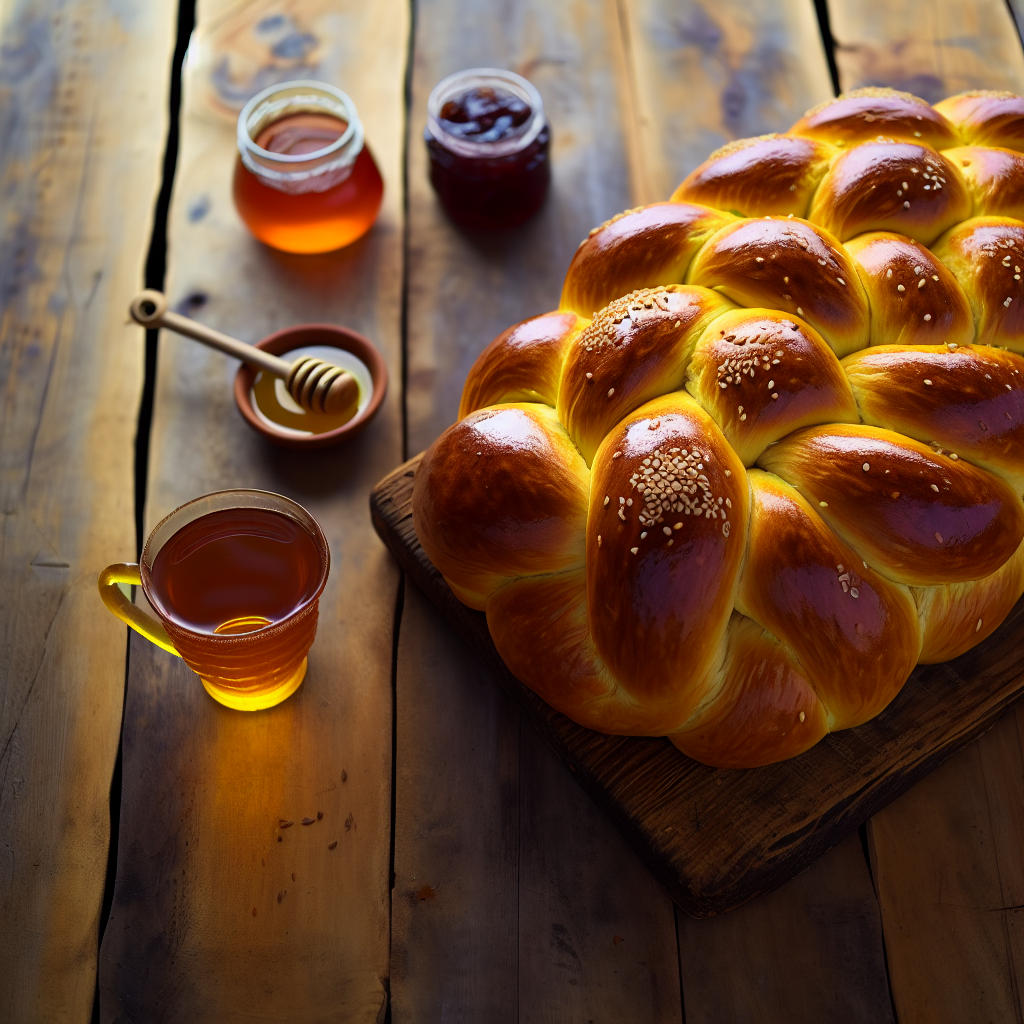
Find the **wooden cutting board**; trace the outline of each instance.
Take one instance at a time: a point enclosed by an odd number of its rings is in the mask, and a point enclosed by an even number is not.
[[[422,550],[412,524],[412,483],[422,456],[415,457],[380,482],[370,496],[374,526],[400,564],[475,651],[652,870],[681,908],[694,917],[712,917],[776,888],[810,864],[960,748],[992,726],[1001,715],[1024,696],[1024,599],[1020,600],[997,632],[962,657],[943,664],[917,667],[896,699],[884,712],[865,725],[828,736],[805,754],[778,764],[750,770],[712,769],[688,758],[663,738],[610,737],[584,728],[553,709],[511,674],[491,641],[484,614],[462,605]]]

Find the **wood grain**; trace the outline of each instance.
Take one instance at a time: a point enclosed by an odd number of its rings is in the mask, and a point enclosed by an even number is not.
[[[372,338],[387,359],[393,385],[377,418],[358,439],[342,447],[306,453],[273,448],[246,426],[233,405],[231,383],[238,363],[176,336],[161,336],[146,513],[148,527],[189,497],[230,486],[260,487],[287,494],[308,508],[322,525],[332,550],[332,565],[306,679],[296,695],[272,710],[244,715],[216,705],[182,663],[143,641],[132,642],[124,733],[124,786],[116,887],[101,955],[101,1016],[104,1021],[137,1020],[235,1022],[257,1018],[303,1022],[381,1020],[386,1010],[389,924],[392,627],[399,576],[366,520],[365,497],[372,480],[400,457],[401,162],[408,9],[402,2],[288,5],[266,40],[268,5],[208,2],[199,6],[199,50],[186,78],[179,170],[169,222],[169,291],[172,307],[251,342],[286,324],[322,321],[346,324]],[[244,229],[229,199],[236,140],[233,119],[220,108],[235,95],[277,73],[271,48],[316,60],[308,73],[342,85],[357,105],[386,186],[379,223],[359,244],[325,257],[287,257],[257,244]],[[238,56],[258,62],[260,43],[267,52],[265,76]],[[236,79],[202,80],[225,65]],[[207,43],[227,61],[202,58]]]
[[[637,1019],[677,1022],[681,1011],[672,909],[668,900],[558,762],[527,733],[514,706],[428,603],[410,588],[403,611],[397,681],[397,766],[392,977],[395,1022],[447,1019],[517,1021]],[[486,343],[512,323],[556,307],[565,267],[588,229],[631,204],[620,104],[621,49],[615,5],[604,0],[558,4],[522,0],[497,8],[469,0],[433,0],[417,4],[408,158],[409,230],[407,445],[418,451],[455,419],[465,374]],[[427,96],[438,79],[463,67],[508,67],[531,78],[543,96],[552,131],[553,183],[547,202],[537,217],[520,229],[489,235],[456,230],[439,210],[430,186],[422,137]]]
[[[813,4],[793,0],[620,0],[635,100],[633,115],[639,151],[635,184],[635,203],[647,203],[667,199],[679,182],[715,149],[733,139],[786,130],[811,106],[832,96],[832,87]]]
[[[375,526],[403,567],[469,643],[607,813],[682,908],[695,917],[713,916],[777,888],[843,839],[856,826],[897,797],[962,746],[986,730],[1024,696],[1024,655],[1018,642],[1024,621],[1023,598],[995,634],[961,658],[939,665],[917,667],[891,706],[866,725],[831,735],[803,755],[765,768],[743,771],[714,770],[687,759],[663,739],[611,737],[588,731],[555,712],[509,673],[491,643],[484,615],[460,604],[421,550],[411,523],[411,493],[418,457],[392,473],[376,487],[371,499]]]
[[[930,0],[926,3],[903,0],[828,0],[830,24],[836,44],[835,55],[843,91],[864,86],[887,86],[908,91],[933,103],[947,96],[974,88],[1002,89],[1024,93],[1024,62],[1019,35],[1005,0],[974,0],[966,5],[955,0]]]
[[[0,1021],[87,1022],[94,1000],[99,921],[109,842],[109,791],[117,749],[124,687],[125,628],[104,610],[96,592],[96,575],[108,562],[130,557],[135,547],[132,481],[133,445],[142,379],[143,349],[137,332],[125,326],[124,305],[141,282],[151,214],[159,185],[177,4],[85,1],[74,5],[40,0],[0,8],[0,185],[4,214],[0,224],[0,438],[0,834]]]
[[[965,749],[871,820],[872,859],[884,921],[894,1000],[899,1020],[910,1024],[1021,1020],[1024,961],[1024,814],[1024,771],[1018,713],[1007,713],[989,733]]]
[[[1024,902],[1024,844],[1021,744],[1011,716],[869,821],[868,830],[896,1010],[900,1022],[1021,1020],[1022,906]],[[967,5],[943,1],[926,4],[830,1],[831,26],[840,45],[836,53],[842,88],[882,84],[907,90],[933,101],[968,88],[1024,90],[1024,55],[1008,7],[1000,0],[983,0]]]
[[[879,909],[858,834],[852,834],[806,870],[777,889],[733,912],[700,922],[679,912],[679,940],[687,1024],[715,1024],[724,1020],[766,1024],[815,1024],[830,1019],[848,1024],[882,1024],[893,1021],[881,937]]]

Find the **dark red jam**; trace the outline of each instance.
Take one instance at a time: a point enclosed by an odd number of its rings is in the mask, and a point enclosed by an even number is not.
[[[541,107],[537,113],[528,102],[500,84],[481,84],[478,77],[473,85],[447,94],[434,119],[434,132],[429,121],[424,134],[430,159],[430,180],[445,210],[452,219],[463,226],[480,229],[508,228],[524,222],[538,210],[546,195],[550,177],[549,153],[550,132]]]

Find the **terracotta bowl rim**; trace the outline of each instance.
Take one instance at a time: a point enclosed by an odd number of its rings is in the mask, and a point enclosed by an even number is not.
[[[326,323],[310,323],[284,328],[257,342],[256,346],[279,356],[296,348],[318,344],[306,336],[319,333],[333,336],[329,342],[321,342],[347,351],[358,357],[368,368],[373,382],[373,391],[369,402],[364,410],[350,421],[328,432],[306,436],[297,436],[278,431],[261,419],[253,408],[250,393],[258,370],[243,362],[236,374],[234,384],[234,397],[239,410],[248,425],[274,443],[285,447],[312,449],[336,444],[353,437],[362,431],[378,411],[387,390],[387,370],[383,356],[366,337],[349,328]]]

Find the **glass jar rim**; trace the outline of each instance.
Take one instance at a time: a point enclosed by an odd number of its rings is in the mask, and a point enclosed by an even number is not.
[[[534,142],[545,125],[543,101],[538,90],[530,81],[512,71],[485,67],[467,69],[451,74],[436,84],[427,101],[427,123],[430,133],[446,148],[458,155],[470,158],[491,158],[510,155],[521,151]],[[445,129],[440,114],[441,109],[457,90],[464,90],[475,85],[489,85],[498,84],[507,89],[530,106],[531,116],[523,132],[512,139],[494,142],[473,141],[454,135]]]
[[[161,519],[149,534],[139,560],[139,567],[143,593],[162,619],[165,613],[152,590],[152,566],[158,552],[182,527],[212,513],[237,508],[258,508],[288,516],[309,533],[320,555],[320,575],[313,593],[284,618],[266,627],[249,633],[229,634],[201,633],[203,639],[222,644],[236,644],[274,633],[287,626],[317,602],[326,585],[330,569],[330,551],[328,542],[318,522],[304,507],[292,499],[278,493],[254,488],[236,488],[212,492],[196,497],[176,508]],[[210,506],[196,515],[188,515],[200,505]],[[178,624],[177,628],[190,633],[196,632]]]
[[[237,146],[243,163],[253,174],[284,182],[295,181],[353,164],[364,146],[364,130],[354,103],[346,93],[329,83],[312,80],[295,80],[270,86],[251,97],[240,112],[237,123]],[[346,122],[346,128],[338,138],[323,148],[308,153],[296,154],[275,153],[258,145],[254,139],[261,129],[287,113],[309,111],[319,108]]]

